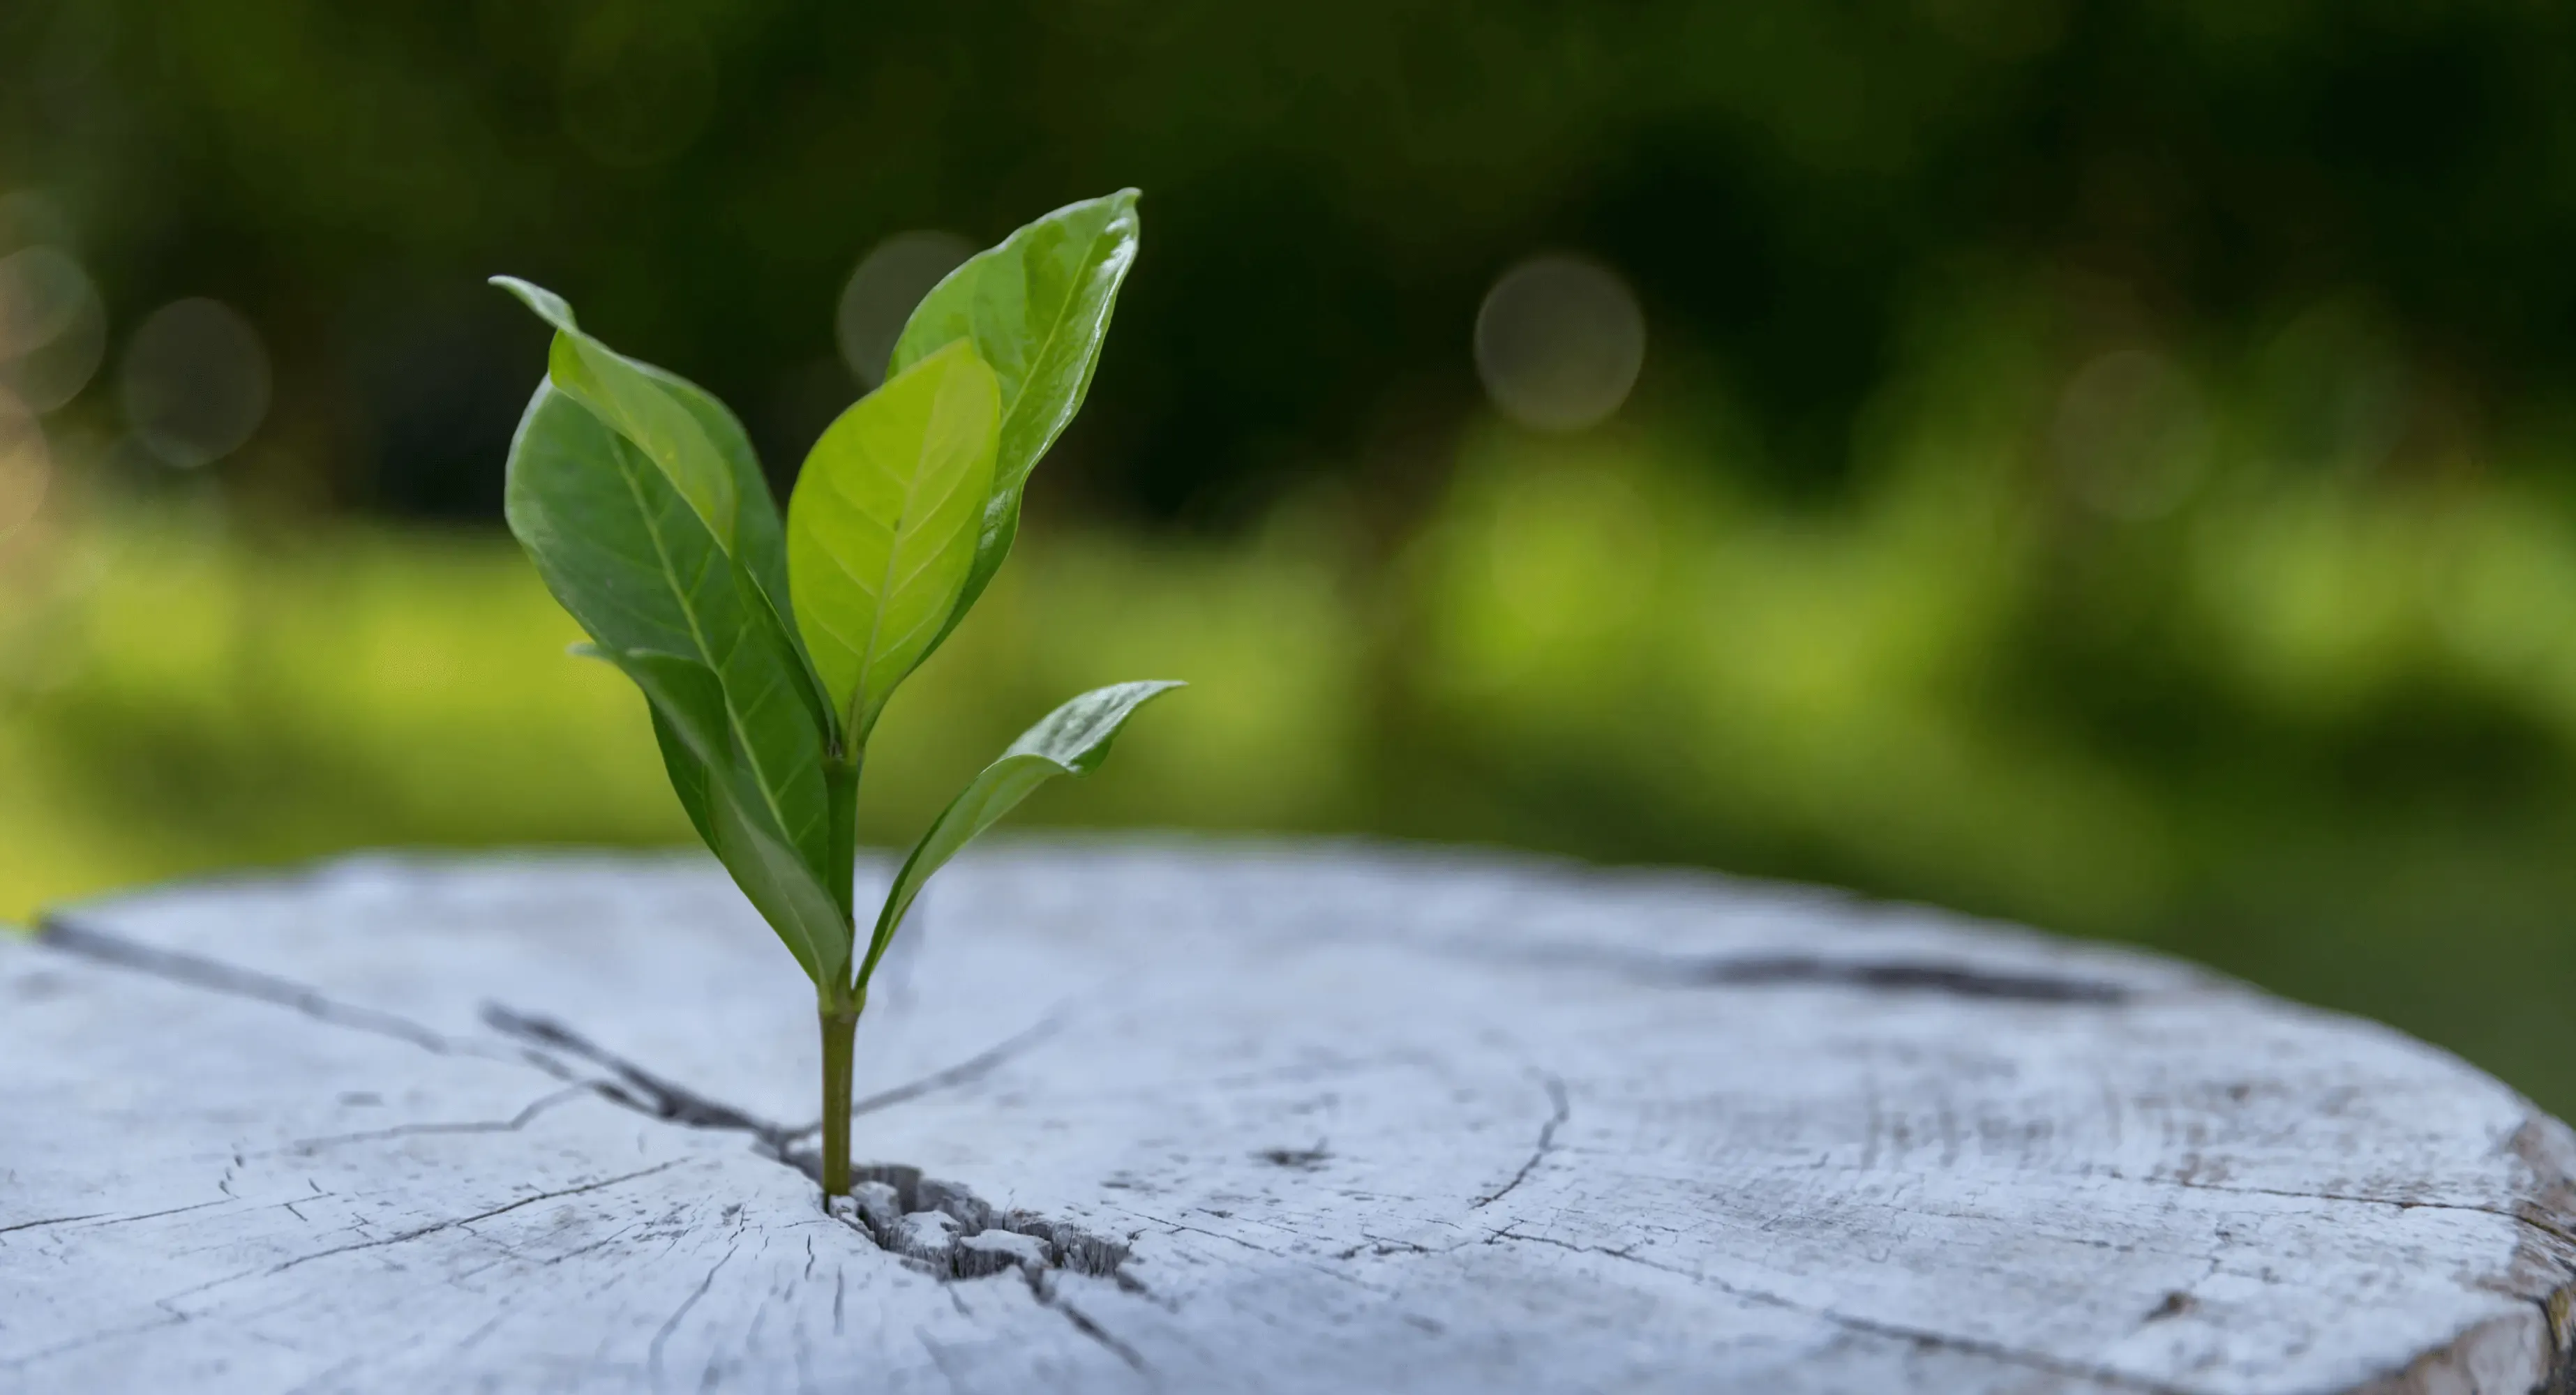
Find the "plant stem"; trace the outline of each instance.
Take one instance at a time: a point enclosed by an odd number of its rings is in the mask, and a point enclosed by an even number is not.
[[[850,1191],[850,1145],[854,1032],[859,1013],[854,1004],[824,1004],[819,1008],[823,1061],[822,1186],[826,1197],[845,1195]]]
[[[853,1074],[853,1042],[856,1023],[865,1003],[863,991],[854,995],[848,988],[846,970],[835,970],[831,985],[817,984],[823,1060],[822,1187],[826,1198],[848,1194],[851,1185],[849,1156]],[[855,749],[845,757],[835,754],[823,763],[830,822],[830,841],[838,859],[828,872],[827,884],[845,922],[855,928],[855,802],[861,770],[861,756]]]

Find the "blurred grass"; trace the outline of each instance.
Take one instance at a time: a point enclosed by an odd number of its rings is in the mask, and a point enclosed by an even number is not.
[[[2379,1017],[2465,1053],[2564,1113],[2576,1107],[2576,933],[2576,532],[2567,509],[2504,472],[2321,472],[2264,465],[2255,418],[2217,410],[2193,447],[2211,458],[2185,497],[2148,515],[2090,508],[2016,427],[2029,377],[1968,363],[1954,392],[1936,372],[1879,407],[1863,477],[1836,502],[1797,504],[1750,491],[1698,435],[1639,426],[1547,439],[1484,423],[1461,439],[1447,492],[1379,545],[1334,495],[1304,498],[1230,545],[1038,526],[979,612],[897,700],[866,773],[863,836],[904,843],[977,765],[1064,695],[1117,678],[1181,677],[1193,690],[1154,709],[1101,776],[1043,793],[1022,822],[1380,832],[1809,878],[2180,951],[2294,996]],[[0,549],[0,914],[153,878],[370,846],[685,842],[636,698],[610,671],[563,654],[576,635],[504,535],[349,526],[292,530],[169,499],[150,506],[84,493],[71,470],[43,520]]]
[[[564,653],[580,637],[505,535],[340,528],[307,536],[245,538],[203,518],[121,515],[48,540],[51,586],[11,618],[12,681],[0,714],[0,915],[22,918],[49,901],[204,868],[281,862],[368,844],[678,843],[692,837],[665,783],[639,700],[619,675]],[[1330,585],[1291,559],[1112,546],[1076,537],[1035,549],[887,716],[866,774],[865,837],[906,843],[984,760],[1065,695],[1116,678],[1170,673],[1200,680],[1190,702],[1157,708],[1154,737],[1121,751],[1117,776],[1032,809],[1095,824],[1140,818],[1208,827],[1329,827],[1345,804],[1349,649]]]

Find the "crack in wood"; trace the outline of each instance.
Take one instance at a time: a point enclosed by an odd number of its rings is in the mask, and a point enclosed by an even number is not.
[[[537,1047],[585,1060],[611,1072],[617,1080],[597,1085],[603,1097],[657,1119],[691,1128],[741,1131],[750,1134],[780,1160],[819,1176],[819,1160],[806,1158],[797,1144],[820,1133],[820,1121],[793,1127],[768,1120],[670,1080],[604,1048],[559,1020],[517,1011],[498,1003],[485,1003],[480,1012],[481,1020],[495,1031]],[[853,1101],[851,1113],[854,1118],[980,1078],[1060,1030],[1064,1019],[1059,1012],[974,1056],[904,1084]]]
[[[1108,1331],[1096,1320],[1076,1307],[1057,1290],[1047,1271],[1032,1268],[1023,1271],[1034,1299],[1041,1306],[1061,1315],[1083,1336],[1107,1349],[1139,1373],[1152,1375],[1151,1368],[1138,1350]]]
[[[1846,959],[1791,953],[1702,956],[1679,955],[1578,944],[1539,944],[1497,949],[1481,941],[1436,945],[1436,949],[1486,962],[1501,957],[1559,967],[1571,965],[1613,971],[1654,983],[1693,987],[1750,988],[1811,986],[1846,987],[1878,992],[1931,994],[1973,1000],[2107,1006],[2125,1005],[2143,996],[2139,987],[2106,978],[1984,966],[1952,959],[1891,957]]]
[[[495,1031],[528,1044],[585,1060],[610,1071],[617,1079],[598,1086],[603,1097],[662,1121],[690,1128],[742,1131],[778,1151],[792,1135],[782,1126],[668,1080],[602,1048],[578,1032],[553,1019],[515,1011],[501,1004],[488,1002],[481,1006],[480,1020]]]
[[[1553,1150],[1556,1133],[1568,1120],[1570,1107],[1568,1095],[1562,1079],[1549,1075],[1543,1082],[1553,1107],[1551,1116],[1542,1126],[1534,1149],[1512,1178],[1499,1190],[1478,1198],[1471,1203],[1470,1209],[1480,1209],[1508,1195],[1524,1183],[1549,1152]]]
[[[134,1223],[223,1205],[234,1198],[224,1197],[199,1203],[125,1216],[116,1216],[105,1219],[110,1213],[93,1213],[36,1220],[0,1227],[0,1235],[21,1231],[96,1220],[99,1228]]]
[[[706,1296],[719,1272],[734,1258],[740,1247],[738,1237],[724,1254],[706,1272],[696,1287],[664,1321],[657,1330],[648,1347],[647,1373],[653,1388],[657,1391],[662,1388],[662,1365],[664,1348],[669,1338],[690,1310]]]
[[[1289,1252],[1266,1247],[1232,1234],[1175,1221],[1130,1208],[1111,1208],[1163,1228],[1165,1235],[1191,1234],[1224,1241],[1269,1258],[1296,1265],[1309,1271],[1369,1292],[1389,1297],[1396,1296],[1391,1290],[1350,1273],[1322,1256]],[[1125,1276],[1121,1273],[1121,1286],[1126,1287]],[[1348,1260],[1347,1253],[1333,1258]],[[1145,1292],[1140,1285],[1136,1291]]]
[[[2167,1177],[2120,1177],[2134,1183],[2237,1195],[2280,1197],[2285,1199],[2388,1206],[2400,1210],[2436,1210],[2488,1215],[2518,1223],[2555,1242],[2567,1252],[2559,1256],[2561,1264],[2576,1274],[2576,1231],[2531,1213],[2472,1203],[2271,1188],[2237,1186]]]
[[[605,1088],[598,1082],[582,1082],[542,1096],[506,1120],[412,1123],[368,1131],[296,1140],[279,1149],[244,1156],[271,1156],[282,1153],[308,1154],[332,1147],[389,1140],[404,1137],[517,1132],[553,1108],[585,1096],[605,1096]]]
[[[103,1212],[79,1214],[33,1220],[0,1226],[0,1235],[93,1219],[108,1214]]]
[[[1145,1286],[1124,1272],[1133,1252],[1124,1242],[1023,1209],[997,1210],[962,1184],[923,1176],[919,1168],[872,1163],[853,1167],[853,1194],[827,1202],[827,1213],[941,1282],[982,1278],[1015,1266],[1030,1270],[1054,1268],[1113,1280],[1124,1292],[1145,1293]],[[1029,1244],[978,1246],[971,1242],[989,1232],[1024,1238]]]
[[[575,1075],[557,1056],[575,1058],[610,1072],[611,1080],[580,1080],[533,1102],[509,1120],[422,1123],[293,1142],[282,1153],[411,1136],[516,1132],[548,1110],[590,1093],[656,1120],[689,1128],[734,1131],[752,1136],[765,1157],[819,1177],[819,1157],[799,1142],[820,1132],[820,1122],[791,1129],[670,1080],[604,1048],[560,1021],[487,1001],[478,1014],[484,1025],[521,1045],[516,1052],[499,1052],[471,1038],[456,1038],[396,1015],[346,1004],[292,981],[198,956],[147,946],[55,916],[44,921],[40,942],[58,950],[187,986],[283,1007],[322,1023],[388,1036],[440,1055],[484,1057],[535,1066],[561,1080]],[[958,1215],[961,1240],[989,1228],[1029,1236],[1043,1244],[1052,1263],[1141,1291],[1143,1286],[1122,1272],[1131,1250],[1123,1243],[1026,1211],[997,1212],[962,1185],[923,1178],[916,1168],[880,1165],[859,1169],[863,1177],[896,1182],[908,1210],[924,1185],[954,1199],[940,1208]],[[1032,1026],[963,1061],[852,1103],[853,1118],[978,1079],[1060,1031],[1066,1016],[1060,1008]],[[533,1203],[627,1182],[679,1164],[674,1162],[605,1181],[533,1196],[486,1212],[290,1259],[265,1271],[245,1271],[171,1296],[166,1302],[264,1272],[270,1275],[334,1255],[395,1245],[491,1218]],[[26,1222],[0,1232],[96,1219],[87,1215]],[[959,1278],[953,1246],[945,1264],[927,1266],[945,1280]],[[894,1248],[868,1225],[853,1225],[883,1248]],[[199,1208],[186,1207],[108,1222],[113,1224]]]
[[[1964,998],[2042,1003],[2118,1005],[2134,996],[2129,987],[2108,981],[2035,973],[2011,972],[1949,962],[1906,960],[1837,960],[1801,955],[1776,955],[1673,962],[1673,975],[1679,982],[1709,986],[1835,985],[1894,992],[1929,992]]]
[[[946,1246],[918,1254],[890,1221],[864,1219],[826,1207],[885,1251],[904,1255],[943,1282],[980,1276],[961,1271],[962,1242],[990,1228],[1030,1237],[1043,1245],[1049,1262],[1075,1272],[1113,1278],[1125,1287],[1143,1288],[1123,1272],[1131,1252],[1128,1245],[1025,1210],[999,1211],[961,1184],[924,1177],[918,1168],[895,1164],[864,1164],[853,1169],[854,1183],[880,1183],[894,1190],[899,1219],[921,1210],[948,1214],[959,1227]],[[678,1084],[604,1048],[560,1022],[486,1002],[480,1018],[496,1032],[608,1069],[618,1079],[588,1085],[603,1097],[661,1121],[693,1128],[739,1131],[754,1137],[763,1155],[820,1181],[820,1153],[800,1141],[819,1132],[820,1123],[792,1130]],[[853,1103],[853,1117],[977,1079],[1054,1034],[1063,1024],[1060,1012],[964,1061]],[[522,1122],[548,1100],[522,1111]]]
[[[468,1038],[455,1038],[395,1014],[339,1002],[305,985],[201,956],[150,946],[80,924],[58,912],[41,917],[37,926],[37,943],[89,960],[142,973],[182,985],[283,1007],[321,1022],[399,1040],[441,1056],[477,1056],[534,1065],[560,1078],[570,1078],[559,1063],[521,1053],[493,1051],[488,1044]]]
[[[905,1255],[943,1282],[977,1276],[960,1271],[961,1242],[991,1228],[1039,1240],[1052,1265],[1142,1288],[1122,1272],[1131,1252],[1127,1245],[1027,1211],[999,1212],[961,1184],[924,1177],[918,1168],[893,1164],[866,1164],[852,1169],[855,1184],[879,1183],[893,1189],[900,1218],[931,1210],[950,1216],[959,1227],[946,1246],[918,1254],[890,1222],[830,1211],[886,1251]],[[799,1142],[819,1132],[819,1123],[792,1130],[668,1080],[601,1046],[561,1022],[487,1002],[480,1011],[484,1024],[505,1035],[611,1070],[619,1082],[594,1085],[604,1097],[657,1119],[687,1127],[739,1131],[755,1137],[765,1155],[819,1180],[819,1154]],[[853,1117],[977,1079],[1060,1030],[1064,1017],[1060,1011],[977,1055],[908,1083],[853,1102]]]
[[[914,1099],[941,1089],[972,1082],[1058,1032],[1064,1024],[1064,1014],[1060,1009],[1019,1033],[970,1058],[900,1086],[853,1100],[850,1115],[854,1118]],[[788,1132],[790,1141],[820,1134],[822,1126],[819,1120]]]
[[[468,1216],[446,1220],[408,1230],[389,1237],[340,1246],[286,1260],[259,1272],[272,1276],[312,1262],[342,1254],[375,1249],[406,1243],[434,1234],[466,1226],[542,1202],[589,1193],[641,1179],[696,1160],[682,1157],[633,1172],[570,1187],[536,1194]],[[179,1297],[233,1281],[227,1278],[172,1296]]]

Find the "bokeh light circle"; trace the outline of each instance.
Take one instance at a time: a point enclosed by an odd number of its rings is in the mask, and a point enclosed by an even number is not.
[[[2050,446],[2074,496],[2093,511],[2116,520],[2143,521],[2169,514],[2200,484],[2207,441],[2206,409],[2190,379],[2168,357],[2149,349],[2127,348],[2099,355],[2070,378],[2062,391],[2051,429]]]
[[[0,256],[0,385],[24,407],[39,413],[54,411],[76,397],[95,374],[106,350],[107,327],[103,304],[81,264],[59,246],[40,244],[18,248]]]
[[[237,312],[213,299],[190,298],[164,305],[141,324],[126,350],[122,367],[123,400],[128,426],[153,455],[180,469],[198,467],[232,453],[248,440],[268,412],[271,386],[269,361],[258,331]]]
[[[1474,354],[1478,374],[1493,405],[1513,420],[1541,430],[1572,431],[1593,425],[1617,411],[1633,388],[1643,364],[1646,333],[1642,309],[1623,279],[1590,259],[1547,254],[1524,261],[1506,272],[1486,294],[1475,323]]]
[[[0,359],[16,359],[50,343],[70,329],[89,290],[87,279],[76,261],[57,247],[41,245],[19,249],[0,257]]]
[[[924,296],[973,253],[973,248],[963,237],[935,229],[902,232],[884,239],[863,258],[844,287],[836,315],[835,334],[842,359],[863,386],[872,389],[884,379],[891,354],[908,318]]]

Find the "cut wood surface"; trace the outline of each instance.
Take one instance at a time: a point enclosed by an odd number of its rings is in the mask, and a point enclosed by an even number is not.
[[[298,874],[176,886],[66,910],[35,940],[0,937],[0,1391],[960,1391],[2527,1392],[2562,1389],[2576,1261],[2576,1138],[2507,1087],[2392,1029],[2291,1005],[2175,962],[1810,889],[1353,845],[1114,841],[1025,844],[961,861],[925,901],[861,1028],[857,1157],[879,1163],[855,1204],[827,1213],[806,1173],[818,1070],[811,988],[712,863],[671,857],[357,858]]]

